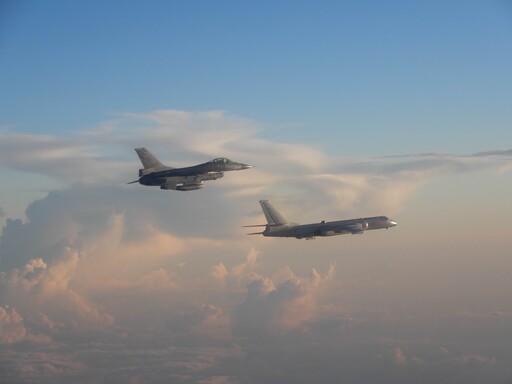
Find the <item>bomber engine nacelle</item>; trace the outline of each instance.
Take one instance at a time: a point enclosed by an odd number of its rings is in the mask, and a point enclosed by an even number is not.
[[[368,223],[366,222],[359,222],[353,226],[351,231],[349,231],[353,234],[363,234],[368,228]]]

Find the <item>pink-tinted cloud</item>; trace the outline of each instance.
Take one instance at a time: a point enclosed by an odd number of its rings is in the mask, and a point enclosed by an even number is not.
[[[479,311],[468,305],[467,289],[456,289],[463,277],[482,275],[467,267],[471,257],[455,263],[451,252],[419,253],[411,239],[402,238],[408,245],[407,255],[396,255],[399,245],[351,238],[320,242],[291,242],[238,235],[240,221],[262,217],[256,200],[267,197],[277,200],[276,204],[290,219],[327,218],[352,214],[398,212],[422,185],[437,178],[477,170],[497,170],[509,161],[509,151],[463,156],[433,154],[369,159],[332,158],[309,146],[272,142],[258,136],[263,128],[258,123],[221,112],[193,113],[178,111],[158,111],[146,114],[124,116],[76,139],[25,137],[6,134],[9,144],[2,147],[1,164],[19,170],[44,173],[70,181],[88,181],[49,194],[28,207],[26,220],[7,219],[0,240],[0,323],[4,349],[0,353],[0,369],[19,381],[64,382],[97,382],[98,377],[126,382],[146,379],[153,382],[333,382],[346,377],[349,382],[403,381],[405,375],[409,382],[442,382],[447,376],[456,382],[475,383],[485,378],[505,379],[512,376],[504,362],[512,357],[505,345],[510,329],[508,301],[489,304],[475,296],[470,300],[485,309]],[[198,193],[181,194],[124,184],[138,168],[133,146],[152,146],[174,165],[184,165],[222,154],[257,166],[250,171],[234,174]],[[489,266],[500,260],[484,255]],[[27,155],[24,161],[17,158],[16,149]],[[507,271],[503,260],[495,270]],[[492,267],[486,273],[497,280]]]
[[[27,331],[23,323],[23,319],[19,313],[14,308],[4,307],[0,307],[0,343],[11,343],[19,341],[24,339],[27,333]]]
[[[400,347],[395,347],[397,348],[393,349],[393,362],[398,365],[402,365],[407,363],[407,359]]]
[[[245,301],[237,307],[237,320],[236,329],[240,335],[253,335],[261,333],[265,334],[280,331],[288,331],[301,326],[304,322],[309,321],[320,315],[318,308],[318,293],[327,285],[334,275],[334,266],[324,277],[313,270],[308,278],[294,277],[275,286],[271,279],[263,278],[255,280],[249,285]]]

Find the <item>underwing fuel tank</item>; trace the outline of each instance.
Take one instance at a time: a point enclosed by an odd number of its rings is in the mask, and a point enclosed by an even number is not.
[[[207,180],[215,180],[223,177],[224,175],[223,173],[219,172],[212,172],[214,173],[210,173],[202,177],[202,179],[206,181]]]
[[[176,187],[176,190],[183,191],[187,191],[199,189],[203,188],[206,185],[202,183],[197,183],[199,184],[187,184],[179,186]]]

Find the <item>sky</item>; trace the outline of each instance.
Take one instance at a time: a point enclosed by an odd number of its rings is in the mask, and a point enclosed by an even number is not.
[[[512,4],[508,1],[354,2],[112,1],[5,1],[0,6],[0,383],[189,383],[210,384],[343,382],[348,383],[512,383],[511,218],[512,164]],[[140,163],[133,148],[146,146],[165,164],[179,168],[223,156],[255,167],[241,172],[232,172],[194,192],[168,191],[126,183],[136,179]],[[400,223],[388,230],[305,240],[246,236],[246,225],[266,222],[258,203],[268,198],[288,220],[301,223],[385,215]]]

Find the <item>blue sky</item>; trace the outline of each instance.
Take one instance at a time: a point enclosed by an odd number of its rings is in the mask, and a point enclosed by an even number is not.
[[[2,52],[1,91],[2,124],[27,132],[50,133],[83,130],[103,120],[110,114],[172,108],[187,110],[222,110],[256,120],[271,127],[264,135],[278,139],[312,142],[327,151],[350,154],[380,155],[411,152],[456,151],[462,154],[496,147],[510,140],[509,102],[512,86],[509,71],[512,61],[510,3],[473,1],[414,3],[399,1],[390,3],[300,2],[237,3],[229,2],[108,2],[66,3],[58,2],[8,2],[3,6],[5,15],[1,41]]]
[[[2,1],[0,7],[0,354],[0,373],[8,382],[69,383],[163,383],[174,382],[212,384],[343,382],[350,383],[503,383],[512,380],[512,328],[510,234],[512,171],[512,4],[507,1],[272,2],[198,1]],[[264,223],[258,200],[267,198],[291,221],[303,223],[386,214],[400,224],[392,229],[305,241],[247,236],[244,225]],[[140,164],[133,148],[146,146],[165,164],[182,167],[222,156],[255,166],[247,171],[229,173],[198,191],[179,192],[125,183],[136,179]]]

